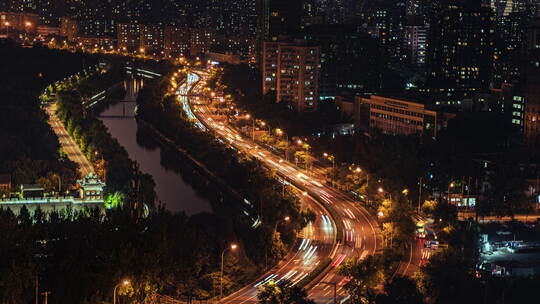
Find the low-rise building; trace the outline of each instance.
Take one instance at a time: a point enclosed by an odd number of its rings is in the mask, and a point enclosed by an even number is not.
[[[349,118],[353,118],[354,116],[354,108],[355,100],[354,96],[336,96],[335,101],[336,106],[340,112],[343,117]]]
[[[8,192],[8,194],[11,190],[11,175],[7,174],[0,174],[0,191]]]
[[[355,102],[355,123],[357,132],[368,133],[375,129],[387,134],[396,135],[426,135],[432,137],[436,137],[439,130],[446,126],[448,120],[455,115],[443,113],[428,109],[423,103],[387,97],[373,95],[368,98],[357,96]]]
[[[79,197],[86,201],[103,201],[103,190],[105,185],[95,174],[91,173],[81,180],[76,181],[80,185],[79,192]]]
[[[42,197],[44,193],[44,189],[42,185],[36,184],[21,184],[20,187],[20,191],[23,197],[27,198]]]
[[[243,63],[239,55],[232,54],[227,52],[223,53],[213,52],[208,52],[207,51],[206,56],[209,60],[222,63],[237,64]]]
[[[57,36],[60,35],[60,29],[59,27],[45,26],[38,26],[37,29],[37,34],[43,36],[53,35]]]

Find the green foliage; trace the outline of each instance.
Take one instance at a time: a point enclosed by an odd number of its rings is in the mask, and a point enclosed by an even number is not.
[[[418,289],[415,281],[407,277],[395,277],[391,282],[387,282],[384,286],[384,294],[379,295],[376,300],[377,304],[423,304],[423,298]]]
[[[21,48],[12,44],[8,40],[0,41],[0,55],[2,59],[0,69],[5,77],[0,77],[0,90],[2,97],[0,101],[0,173],[11,173],[13,186],[24,183],[34,183],[41,179],[48,179],[52,173],[60,176],[64,185],[71,185],[75,183],[77,173],[75,164],[59,154],[60,146],[57,138],[47,122],[47,117],[45,113],[40,107],[39,97],[50,83],[82,68],[85,60],[88,64],[95,62],[94,58],[81,55],[49,50],[38,47],[31,48]],[[43,77],[37,77],[38,73],[42,73]]]
[[[263,96],[260,84],[260,76],[251,68],[245,64],[239,65],[224,65],[223,70],[217,76],[217,81],[223,85],[225,94],[230,94],[239,107],[245,109],[255,117],[261,118],[272,126],[286,130],[289,136],[312,134],[320,130],[323,125],[339,122],[340,115],[335,108],[329,107],[329,109],[320,113],[306,114],[301,115],[291,110],[291,105],[285,102],[276,103],[275,96]]]
[[[259,303],[262,304],[314,304],[315,302],[307,298],[307,294],[305,290],[298,286],[294,286],[288,281],[282,281],[276,284],[273,280],[261,287],[258,295]]]
[[[350,278],[350,281],[343,287],[351,296],[352,303],[363,303],[371,301],[375,298],[376,292],[376,287],[385,281],[384,268],[382,262],[382,257],[379,255],[369,255],[363,260],[356,259],[354,260],[349,260],[339,267],[338,273],[343,276]]]
[[[204,132],[193,126],[193,123],[184,117],[184,113],[175,97],[167,95],[169,81],[165,78],[146,83],[144,88],[139,92],[138,102],[139,116],[191,155],[238,193],[242,194],[252,205],[253,211],[259,213],[262,219],[262,227],[250,233],[257,233],[245,244],[249,255],[257,262],[262,264],[267,261],[267,253],[271,261],[281,257],[285,251],[281,244],[285,241],[288,245],[292,245],[295,232],[302,228],[303,220],[300,211],[300,207],[297,197],[287,188],[285,189],[257,159],[246,157],[217,141],[211,133]],[[280,241],[272,242],[272,232],[276,223],[287,216],[291,218],[290,224],[279,226],[279,232]],[[215,212],[236,215],[241,211],[232,212],[230,204],[220,204],[214,206]],[[252,240],[259,240],[267,245],[263,246]]]
[[[123,206],[124,196],[121,192],[116,192],[112,193],[108,193],[105,197],[104,202],[104,204],[107,209],[116,208]]]
[[[57,94],[58,105],[57,114],[81,149],[88,157],[96,163],[101,160],[94,157],[95,153],[103,157],[107,185],[106,192],[115,196],[119,192],[124,197],[129,197],[129,203],[144,203],[149,206],[153,206],[155,198],[154,181],[150,176],[139,171],[136,163],[131,160],[126,150],[109,134],[107,129],[100,120],[86,112],[82,104],[82,96],[90,96],[114,85],[123,79],[123,74],[119,65],[112,65],[107,72],[89,73],[77,81],[58,89]]]
[[[429,264],[423,266],[415,278],[419,288],[422,293],[434,301],[434,303],[460,303],[458,302],[469,303],[474,302],[474,296],[478,294],[475,291],[480,289],[479,282],[475,281],[470,270],[470,264],[463,255],[451,250],[446,250],[432,256]]]
[[[131,283],[128,289],[118,288],[120,297],[141,302],[153,292],[175,296],[191,296],[207,298],[215,294],[209,275],[218,272],[223,240],[234,239],[234,232],[228,219],[210,214],[187,217],[184,213],[172,214],[162,209],[156,209],[144,218],[136,216],[131,210],[120,207],[103,212],[91,209],[88,213],[52,213],[45,217],[40,211],[31,216],[25,207],[17,217],[9,210],[0,209],[0,251],[2,255],[0,262],[0,302],[14,304],[29,303],[32,299],[32,292],[36,276],[40,276],[40,289],[51,291],[50,301],[54,303],[74,303],[111,301],[114,286],[127,278]],[[245,284],[247,279],[243,246],[241,242],[237,251],[226,256],[225,287],[229,290]]]

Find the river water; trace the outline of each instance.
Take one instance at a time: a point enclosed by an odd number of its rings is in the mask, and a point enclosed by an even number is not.
[[[143,80],[133,79],[125,82],[127,94],[124,100],[129,102],[121,102],[110,106],[101,113],[99,118],[108,129],[110,133],[127,151],[131,159],[138,163],[141,171],[152,175],[156,184],[155,189],[158,199],[166,209],[174,212],[183,211],[189,215],[207,211],[212,211],[209,201],[198,194],[193,187],[183,179],[189,177],[191,170],[187,165],[180,162],[175,162],[175,169],[171,168],[164,156],[170,155],[152,140],[151,136],[139,129],[137,122],[133,115],[137,93],[139,89],[143,84]]]

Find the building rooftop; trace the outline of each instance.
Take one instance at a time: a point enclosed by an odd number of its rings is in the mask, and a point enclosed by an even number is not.
[[[20,187],[22,192],[29,191],[44,191],[44,187],[38,184],[21,184]]]

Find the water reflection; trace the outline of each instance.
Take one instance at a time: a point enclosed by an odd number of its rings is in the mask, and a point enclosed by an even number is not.
[[[183,178],[184,170],[187,172],[192,170],[186,165],[181,163],[176,163],[175,170],[170,166],[165,166],[163,149],[149,136],[138,127],[136,120],[132,116],[135,106],[136,93],[143,83],[139,81],[131,80],[126,82],[126,96],[125,100],[130,102],[121,102],[110,106],[101,113],[105,118],[100,118],[111,134],[127,151],[131,159],[137,161],[142,172],[152,175],[156,184],[155,190],[159,201],[161,201],[168,210],[175,211],[184,211],[189,215],[212,210],[209,201],[196,192]]]

